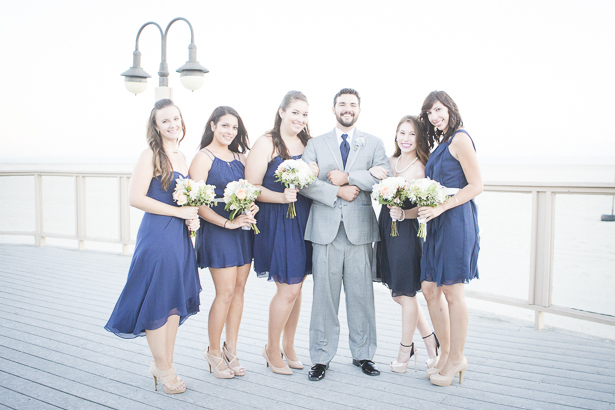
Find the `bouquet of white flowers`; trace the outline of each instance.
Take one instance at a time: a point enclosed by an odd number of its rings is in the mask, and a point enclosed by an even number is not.
[[[180,206],[206,206],[210,207],[212,204],[217,205],[215,198],[215,185],[208,185],[203,181],[196,181],[189,179],[180,177],[176,179],[176,186],[172,196],[174,201]],[[196,236],[196,231],[191,231],[190,236],[195,239]]]
[[[437,182],[428,178],[423,178],[412,181],[409,190],[410,194],[409,199],[419,207],[423,207],[428,206],[435,207],[447,200],[448,198],[444,191],[444,187]],[[419,218],[418,220],[420,224],[417,236],[425,238],[426,234],[426,223],[424,219]]]
[[[301,189],[315,181],[316,177],[309,167],[308,164],[301,160],[296,160],[290,159],[282,162],[275,171],[276,182],[281,182],[285,187],[293,189],[297,187]],[[287,213],[287,218],[294,218],[296,215],[295,204],[291,202],[289,205]]]
[[[239,179],[241,180],[229,182],[225,188],[223,198],[226,203],[225,208],[226,211],[231,211],[229,217],[231,221],[239,214],[245,212],[260,194],[261,191],[244,179]],[[260,232],[255,224],[251,224],[251,227],[257,235]],[[242,227],[242,229],[250,230],[250,227]]]
[[[396,206],[401,207],[405,199],[409,198],[409,184],[403,177],[388,177],[373,186],[371,195],[374,200],[378,201],[379,204],[384,205]],[[398,234],[396,219],[392,219],[391,230],[390,236],[394,237],[399,235]]]

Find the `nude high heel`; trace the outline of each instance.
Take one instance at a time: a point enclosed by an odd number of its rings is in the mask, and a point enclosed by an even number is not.
[[[429,369],[436,367],[439,361],[439,353],[440,345],[436,335],[435,336],[435,332],[432,332],[431,334],[422,338],[423,339],[425,339],[432,336],[433,335],[435,339],[436,345],[436,355],[434,358],[426,360],[426,367]]]
[[[418,349],[415,350],[414,343],[409,346],[404,345],[400,343],[400,350],[403,350],[403,348],[410,348],[410,356],[406,362],[399,363],[396,361],[391,362],[390,367],[393,372],[401,373],[405,373],[410,360],[414,355],[415,361],[415,373],[417,370],[417,356]]]
[[[245,375],[246,369],[240,365],[237,355],[232,355],[226,346],[226,342],[223,343],[223,348],[222,352],[223,358],[228,367],[235,373],[235,376],[241,376]]]
[[[431,383],[435,385],[445,387],[450,385],[457,374],[459,374],[459,383],[461,384],[468,364],[467,359],[464,357],[460,364],[459,364],[451,375],[447,377],[442,375],[439,373],[434,374],[430,376]]]
[[[160,381],[166,394],[177,394],[185,392],[186,388],[184,383],[176,374],[175,370],[173,365],[170,369],[164,370],[157,368],[155,364],[155,360],[152,360],[150,367],[150,372],[154,379],[154,383],[155,391],[157,391],[158,380]],[[174,379],[178,380],[177,382],[169,386],[166,385]]]
[[[235,374],[232,370],[228,368],[223,358],[219,357],[209,354],[209,346],[204,354],[205,357],[209,365],[209,369],[211,374],[213,368],[214,377],[222,379],[227,379],[234,378]]]
[[[301,361],[298,360],[298,361],[291,360],[285,352],[283,346],[281,349],[282,357],[283,359],[285,355],[286,357],[286,361],[288,365],[291,368],[298,369],[302,369],[305,367],[304,366]]]
[[[267,350],[267,346],[266,344],[263,350],[262,355],[265,359],[267,364],[267,367],[270,367],[273,373],[285,375],[292,375],[293,373],[291,369],[290,369],[288,365],[286,365],[283,367],[276,367],[272,365],[268,357]]]

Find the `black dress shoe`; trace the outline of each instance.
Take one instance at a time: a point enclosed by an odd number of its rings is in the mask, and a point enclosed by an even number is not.
[[[325,376],[325,371],[329,368],[328,364],[314,364],[308,373],[308,379],[312,381],[318,381],[324,378]]]
[[[375,376],[380,375],[380,371],[376,367],[374,362],[370,360],[359,360],[353,359],[353,364],[356,366],[361,367],[363,373],[371,376]]]

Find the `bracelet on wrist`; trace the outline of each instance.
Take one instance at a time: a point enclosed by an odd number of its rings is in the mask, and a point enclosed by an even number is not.
[[[405,212],[402,208],[402,218],[399,220],[400,222],[405,220],[406,218]]]
[[[227,229],[226,228],[226,224],[230,221],[227,219],[224,223],[223,228]]]

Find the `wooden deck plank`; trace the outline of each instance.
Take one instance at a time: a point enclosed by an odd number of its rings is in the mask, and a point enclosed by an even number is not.
[[[245,297],[245,307],[238,347],[242,364],[249,370],[245,377],[219,381],[210,375],[202,355],[207,343],[207,311],[215,293],[208,270],[201,271],[201,313],[189,319],[179,330],[175,356],[176,367],[188,385],[187,393],[170,397],[161,392],[153,392],[148,367],[151,357],[144,337],[126,342],[102,329],[126,280],[130,257],[97,252],[0,244],[0,388],[14,399],[35,403],[51,391],[48,408],[63,402],[58,400],[68,394],[79,407],[128,408],[128,403],[140,403],[146,406],[179,409],[230,407],[234,408],[285,409],[289,408],[314,409],[394,409],[399,408],[434,409],[538,409],[615,409],[615,344],[552,330],[537,332],[528,322],[488,317],[479,311],[471,311],[466,352],[470,365],[463,384],[444,389],[432,385],[422,371],[396,374],[389,371],[387,363],[396,356],[400,334],[400,310],[380,284],[375,286],[375,292],[379,347],[375,358],[382,372],[381,377],[367,377],[351,364],[344,299],[340,307],[341,336],[339,350],[324,381],[316,383],[307,380],[307,367],[290,377],[275,375],[266,367],[260,353],[267,339],[267,310],[275,285],[250,276]],[[296,348],[300,359],[309,366],[308,336],[312,283],[309,277],[304,284],[303,310],[296,337]],[[426,358],[419,334],[413,339],[421,349],[421,363]],[[80,396],[70,395],[74,386],[79,386]],[[9,364],[14,375],[5,373],[5,363]]]
[[[74,383],[67,383],[62,379],[48,374],[37,369],[35,369],[2,359],[0,359],[0,365],[3,370],[0,373],[0,385],[8,389],[41,401],[64,409],[75,408],[90,410],[109,409],[110,407],[93,402],[88,398],[83,397],[78,384]],[[67,393],[61,389],[72,389],[72,393]]]
[[[0,409],[10,409],[33,410],[56,410],[62,407],[55,406],[21,393],[0,386]],[[0,380],[2,380],[2,376],[0,376]]]

